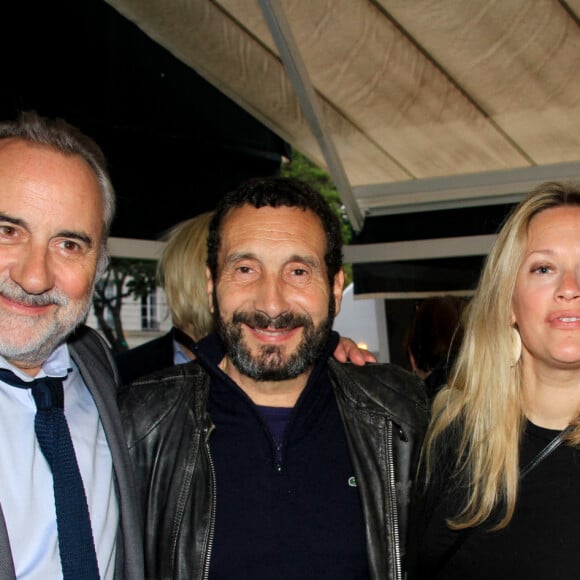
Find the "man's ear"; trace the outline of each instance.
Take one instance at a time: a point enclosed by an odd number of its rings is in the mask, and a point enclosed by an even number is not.
[[[335,302],[335,307],[334,318],[339,314],[342,298],[344,286],[345,277],[343,268],[340,269],[335,276],[334,279],[332,291],[334,296]]]
[[[208,297],[208,301],[209,309],[212,314],[214,313],[214,308],[213,291],[214,287],[210,269],[206,265],[206,288]]]

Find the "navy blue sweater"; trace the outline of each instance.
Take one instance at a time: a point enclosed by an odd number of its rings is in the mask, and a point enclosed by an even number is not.
[[[269,580],[315,579],[350,580],[368,577],[363,515],[341,419],[327,371],[326,360],[335,347],[338,337],[334,333],[321,363],[314,370],[289,419],[281,446],[277,446],[269,429],[258,409],[239,387],[216,366],[223,356],[223,349],[214,336],[201,341],[197,349],[198,359],[212,376],[208,409],[216,428],[211,437],[210,446],[216,474],[217,505],[215,539],[211,555],[210,576],[212,580],[236,579]]]

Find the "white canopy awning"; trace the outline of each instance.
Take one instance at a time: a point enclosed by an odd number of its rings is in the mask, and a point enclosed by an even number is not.
[[[544,180],[580,178],[580,0],[107,0],[113,7],[280,136],[331,172],[356,231],[362,228],[364,217],[512,202]],[[358,261],[368,261],[371,248],[357,255]]]
[[[472,199],[519,193],[534,183],[551,177],[580,178],[580,0],[373,0],[106,0],[166,48],[302,152],[330,170],[353,214],[393,212],[402,206],[445,203],[462,204]]]

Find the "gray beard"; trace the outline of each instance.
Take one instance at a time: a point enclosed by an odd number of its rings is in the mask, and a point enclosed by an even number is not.
[[[27,293],[19,286],[7,278],[0,281],[0,294],[10,299],[23,304],[40,306],[54,304],[59,307],[52,318],[39,318],[20,316],[0,311],[0,354],[7,360],[20,362],[30,366],[41,365],[52,353],[86,318],[90,309],[92,292],[88,294],[86,300],[79,300],[71,304],[71,300],[62,291],[55,289],[40,295],[32,295]],[[18,341],[18,337],[24,333],[29,334],[30,338],[26,342]]]

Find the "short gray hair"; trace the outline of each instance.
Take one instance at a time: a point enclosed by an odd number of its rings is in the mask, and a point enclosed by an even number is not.
[[[103,233],[103,243],[108,236],[115,212],[115,193],[108,173],[106,160],[102,151],[95,141],[62,119],[50,119],[40,116],[34,112],[23,112],[17,120],[0,122],[0,139],[14,138],[51,148],[65,155],[79,155],[87,162],[95,174],[99,183],[103,199],[104,210],[103,221],[104,226]]]
[[[115,212],[115,193],[108,173],[106,159],[101,149],[94,140],[83,133],[78,129],[60,118],[50,119],[39,115],[33,111],[21,113],[17,120],[0,122],[0,140],[14,138],[50,148],[65,155],[78,155],[85,160],[93,171],[99,184],[103,200],[103,225],[102,240],[96,274],[97,281],[107,268],[108,260],[106,244]]]

